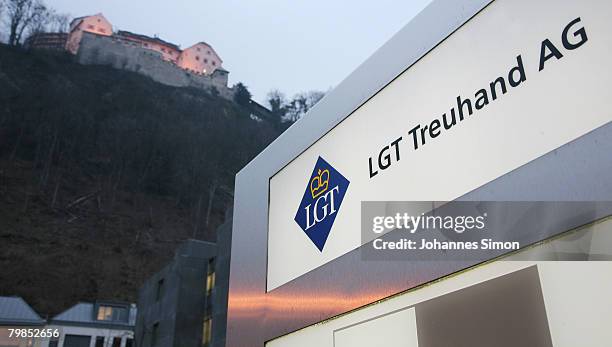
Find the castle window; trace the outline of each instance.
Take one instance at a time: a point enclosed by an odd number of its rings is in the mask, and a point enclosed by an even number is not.
[[[212,320],[209,316],[204,319],[203,327],[202,340],[202,345],[206,347],[210,345],[212,337]]]

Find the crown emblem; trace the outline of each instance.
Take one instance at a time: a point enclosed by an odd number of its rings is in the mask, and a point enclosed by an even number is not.
[[[310,188],[311,194],[313,199],[315,199],[319,196],[324,193],[328,190],[329,179],[330,175],[327,169],[323,170],[319,169],[316,176],[311,180],[310,184]]]

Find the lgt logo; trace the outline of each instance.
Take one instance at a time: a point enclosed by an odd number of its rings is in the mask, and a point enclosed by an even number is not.
[[[319,157],[316,163],[305,191],[299,207],[294,219],[319,250],[322,251],[326,242],[350,182],[321,157]]]

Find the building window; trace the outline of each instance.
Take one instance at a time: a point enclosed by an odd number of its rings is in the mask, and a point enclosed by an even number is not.
[[[121,347],[121,342],[122,338],[120,337],[115,337],[113,338],[112,347]]]
[[[91,25],[91,24],[87,26],[88,29],[93,30],[95,29],[94,25]]]
[[[105,33],[106,33],[106,30],[102,28],[97,29],[100,31],[98,32]]]
[[[201,57],[197,56],[194,58],[198,61],[201,59],[199,58]]]
[[[216,66],[216,62],[214,60],[212,63],[213,66]]]
[[[210,55],[211,53],[210,49],[208,52],[207,50],[207,54]]]
[[[208,59],[204,59],[204,61],[203,59],[204,63],[208,63]]]
[[[97,320],[103,321],[128,322],[128,309],[125,307],[110,306],[102,305],[98,307]]]
[[[157,284],[156,299],[156,301],[161,301],[159,300],[163,297],[164,291],[164,279],[160,279]]]
[[[126,340],[125,347],[133,347],[133,339],[131,338],[127,338]]]
[[[163,52],[166,52],[165,48],[161,48],[162,53]]]
[[[207,274],[206,287],[206,291],[207,295],[211,295],[213,288],[214,290],[216,276],[215,273],[215,259],[213,258],[209,260]]]
[[[196,47],[196,49],[199,53],[201,51],[200,47]]]
[[[205,347],[209,346],[211,341],[212,335],[212,320],[210,317],[206,317],[204,320],[203,326],[202,345]]]
[[[157,344],[159,337],[159,323],[154,323],[152,329],[152,333],[151,346],[155,346]]]
[[[97,336],[95,340],[95,347],[104,347],[104,345],[105,337],[101,336]]]

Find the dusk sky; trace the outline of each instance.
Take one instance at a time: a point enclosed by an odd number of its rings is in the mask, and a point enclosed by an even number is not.
[[[102,12],[115,28],[162,38],[186,48],[199,41],[204,41],[212,45],[222,58],[224,68],[230,71],[230,85],[241,81],[248,87],[257,101],[264,102],[267,93],[273,89],[279,89],[289,97],[300,91],[317,90],[326,91],[339,83],[427,5],[431,0],[412,0],[408,1],[386,0],[371,1],[329,0],[290,1],[282,0],[223,0],[215,1],[193,0],[168,1],[134,0],[46,0],[47,4],[59,11],[75,17]]]

